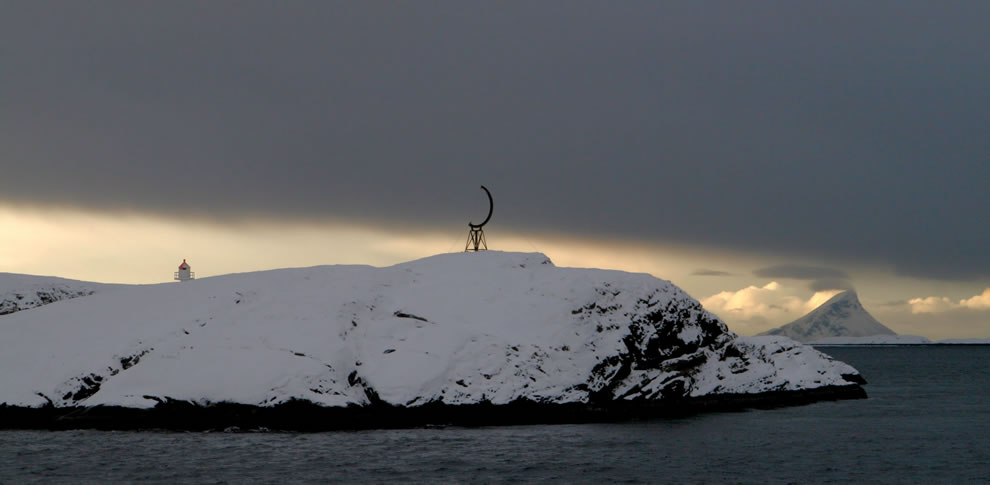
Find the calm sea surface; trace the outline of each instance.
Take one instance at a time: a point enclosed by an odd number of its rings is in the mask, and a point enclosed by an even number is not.
[[[426,429],[320,433],[183,433],[161,432],[46,432],[0,431],[0,483],[96,483],[119,482],[178,483],[408,482],[530,482],[553,481],[572,483],[626,482],[715,483],[990,483],[990,347],[933,347],[827,348],[822,350],[858,368],[869,381],[870,399],[822,403],[785,409],[709,414],[687,418],[618,424]]]

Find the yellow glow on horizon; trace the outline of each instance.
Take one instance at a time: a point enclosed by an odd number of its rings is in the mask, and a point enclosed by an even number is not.
[[[276,268],[325,264],[388,264],[392,258],[365,244],[372,236],[359,228],[348,227],[328,230],[300,225],[249,224],[222,226],[200,221],[188,221],[132,215],[106,215],[82,212],[12,209],[0,206],[0,271],[48,275],[92,281],[122,283],[154,283],[171,280],[173,271],[185,257],[199,277]]]
[[[322,223],[264,220],[214,221],[198,218],[161,217],[135,213],[105,212],[14,206],[0,203],[0,272],[43,275],[98,282],[137,284],[169,282],[182,259],[187,259],[198,278],[228,274],[291,267],[342,264],[386,266],[437,254],[463,251],[467,235],[467,226],[448,229],[416,230],[340,221]],[[485,229],[491,250],[545,253],[558,267],[587,267],[646,273],[671,281],[699,301],[753,286],[759,288],[772,282],[753,276],[752,269],[780,262],[775,256],[646,241],[513,232],[495,226]],[[906,280],[888,272],[856,273],[857,287],[870,286],[864,293],[881,302],[924,292],[952,295],[952,289],[971,297],[973,290],[965,286]],[[835,292],[809,293],[805,283],[791,280],[787,287],[801,307],[788,312],[779,311],[780,305],[768,306],[760,321],[747,321],[734,312],[718,312],[732,329],[748,335],[785,323],[833,296]],[[878,305],[871,308],[885,324],[884,316],[903,318],[897,310]],[[699,268],[719,269],[732,275],[716,277],[694,275]],[[935,331],[915,332],[934,336]]]
[[[172,280],[172,272],[183,259],[187,259],[199,277],[277,268],[337,264],[363,264],[385,266],[440,253],[463,251],[467,230],[457,234],[429,231],[396,233],[382,228],[339,222],[327,224],[272,222],[252,222],[223,225],[201,220],[157,217],[135,214],[86,212],[63,209],[40,209],[0,205],[0,272],[49,275],[91,281],[119,283],[154,283]],[[497,250],[546,253],[558,266],[592,267],[649,273],[667,280],[686,276],[697,267],[697,256],[689,249],[617,240],[578,240],[565,236],[504,233],[496,229],[487,231],[491,248]],[[706,264],[717,264],[709,253],[704,260]]]

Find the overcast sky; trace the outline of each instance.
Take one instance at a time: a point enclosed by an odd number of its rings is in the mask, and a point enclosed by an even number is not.
[[[245,221],[276,219],[316,225],[336,221],[379,227],[445,229],[483,218],[487,202],[478,185],[488,185],[495,198],[494,225],[519,234],[543,233],[702,247],[722,251],[779,255],[754,277],[806,279],[811,289],[852,287],[849,269],[868,264],[904,277],[969,284],[978,291],[990,281],[990,2],[883,2],[463,2],[16,2],[0,1],[0,203],[65,207],[107,214],[123,210],[156,216]],[[787,274],[796,265],[819,267],[821,275]],[[731,273],[739,268],[705,267],[698,272]]]

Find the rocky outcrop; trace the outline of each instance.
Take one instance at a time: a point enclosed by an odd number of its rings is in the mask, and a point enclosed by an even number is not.
[[[5,315],[33,308],[63,300],[91,295],[95,292],[89,289],[81,288],[73,288],[61,286],[54,286],[38,289],[32,289],[16,291],[0,297],[0,315]]]
[[[64,279],[60,278],[0,273],[0,316],[38,307],[59,301],[91,295],[105,285]]]

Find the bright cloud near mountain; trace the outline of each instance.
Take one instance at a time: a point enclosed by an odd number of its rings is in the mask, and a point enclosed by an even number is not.
[[[946,297],[937,297],[933,296],[922,298],[914,298],[907,301],[911,308],[911,312],[915,314],[924,313],[938,313],[957,309],[986,310],[990,310],[990,288],[986,288],[982,293],[966,299],[961,299],[958,303],[953,301]]]
[[[808,300],[801,296],[802,289],[787,287],[775,281],[771,282],[761,287],[751,285],[736,291],[724,291],[702,299],[702,304],[711,311],[730,321],[737,319],[747,320],[756,318],[774,320],[792,318],[796,315],[802,315],[822,304],[841,290],[831,290],[815,292]]]
[[[990,309],[990,286],[984,290],[983,293],[960,301],[960,304],[970,309],[983,310]]]
[[[911,307],[911,312],[915,314],[924,313],[938,313],[958,308],[960,304],[957,304],[945,297],[932,297],[910,299],[908,303]]]

